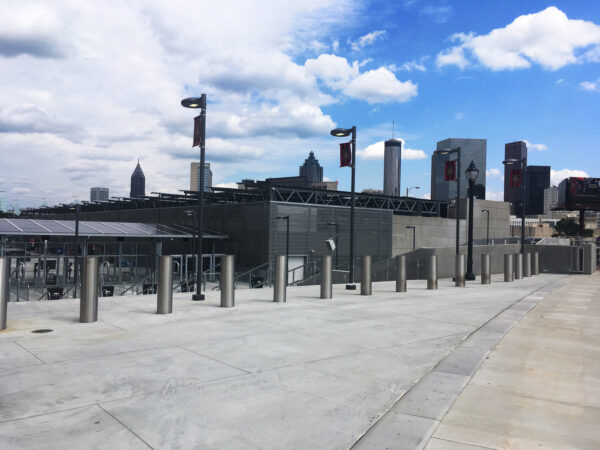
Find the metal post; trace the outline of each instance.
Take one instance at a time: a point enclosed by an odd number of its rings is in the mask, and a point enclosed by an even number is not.
[[[455,257],[455,287],[465,287],[465,255],[457,254]]]
[[[352,148],[351,175],[351,209],[350,232],[350,246],[349,253],[350,251],[349,280],[349,285],[346,286],[346,289],[355,290],[354,281],[354,251],[355,229],[354,223],[355,217],[355,178],[356,156],[356,126],[352,126],[352,137],[351,144]]]
[[[521,232],[521,254],[525,253],[525,238],[526,216],[526,203],[527,205],[526,197],[527,193],[526,188],[527,159],[523,158],[521,161],[522,173],[522,184],[523,182],[522,191],[523,195],[522,204],[522,210],[521,225],[522,223]]]
[[[203,229],[204,217],[203,212],[204,204],[205,164],[205,142],[206,120],[206,94],[202,94],[200,102],[201,106],[200,110],[201,118],[200,155],[200,177],[198,215],[198,255],[196,280],[197,292],[191,298],[196,301],[201,301],[205,299],[205,296],[201,293],[202,289],[203,254]]]
[[[235,288],[234,284],[235,268],[235,255],[223,255],[221,261],[221,278],[220,282],[221,296],[221,302],[220,306],[227,308],[235,306]]]
[[[10,269],[9,258],[5,257],[0,257],[0,330],[6,329],[7,325],[7,304],[9,300],[9,287]]]
[[[469,180],[469,208],[468,215],[469,213],[468,226],[468,240],[467,263],[467,272],[465,276],[465,280],[474,280],[475,276],[473,272],[473,227],[474,199],[474,195],[473,191],[474,181]]]
[[[481,284],[491,284],[491,254],[481,254]]]
[[[531,252],[527,252],[523,254],[524,259],[523,260],[523,276],[526,277],[531,277]]]
[[[157,314],[171,314],[173,310],[172,305],[173,304],[172,297],[173,286],[172,285],[172,257],[169,255],[161,255],[159,259],[158,289],[157,290]]]
[[[407,285],[406,262],[406,255],[400,255],[396,257],[397,270],[396,283],[396,292],[407,292]]]
[[[523,278],[523,256],[520,252],[519,254],[515,254],[515,274],[514,279],[519,280]]]
[[[361,295],[372,295],[372,282],[371,259],[371,255],[365,255],[362,257],[361,272]]]
[[[539,252],[533,252],[532,267],[532,275],[539,275],[540,271],[539,270]]]
[[[456,204],[456,251],[456,255],[460,254],[460,213],[459,215],[460,207],[460,182],[462,174],[461,169],[461,147],[457,147],[457,166],[456,179],[457,183]]]
[[[80,322],[85,323],[96,322],[98,313],[98,273],[99,263],[97,257],[83,257],[80,299]]]
[[[437,255],[432,255],[428,257],[427,274],[427,289],[434,290],[438,288],[437,271]]]
[[[73,298],[77,298],[78,269],[79,265],[79,251],[78,247],[79,243],[79,218],[80,208],[78,204],[75,209],[75,215],[76,219],[75,222],[75,241],[74,264],[74,281]],[[46,277],[46,262],[44,262],[45,279]]]
[[[286,302],[286,290],[287,282],[286,263],[286,259],[285,255],[277,255],[276,258],[275,281],[274,286],[274,293],[273,302]]]
[[[320,291],[320,299],[332,299],[332,255],[323,255],[322,258],[321,284]]]
[[[512,282],[514,278],[512,277],[514,276],[513,269],[513,255],[511,254],[505,254],[504,257],[504,281],[507,282]]]

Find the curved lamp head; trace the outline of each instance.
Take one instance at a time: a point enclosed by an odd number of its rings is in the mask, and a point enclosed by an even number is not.
[[[181,100],[181,104],[183,107],[195,109],[202,108],[206,108],[206,97],[204,94],[200,97],[192,97]]]
[[[469,182],[474,183],[476,180],[479,174],[479,170],[475,165],[473,161],[472,160],[465,172],[466,177]]]
[[[331,130],[330,134],[333,136],[338,137],[344,137],[348,136],[352,133],[352,129],[349,129],[338,128]]]

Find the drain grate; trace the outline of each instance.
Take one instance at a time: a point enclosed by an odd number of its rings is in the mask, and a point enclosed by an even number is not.
[[[32,333],[48,333],[54,331],[51,329],[36,329],[38,330],[33,330]]]

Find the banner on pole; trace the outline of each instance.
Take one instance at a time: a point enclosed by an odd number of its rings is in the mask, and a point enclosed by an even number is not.
[[[347,143],[341,143],[340,146],[340,167],[344,167],[351,166],[352,164],[352,160],[351,143],[349,142]]]
[[[445,164],[445,181],[455,181],[456,179],[456,162],[457,161],[454,160],[450,161],[446,161]]]
[[[199,146],[201,145],[202,129],[202,117],[203,116],[199,115],[198,116],[194,118],[194,128],[193,143],[193,147]]]

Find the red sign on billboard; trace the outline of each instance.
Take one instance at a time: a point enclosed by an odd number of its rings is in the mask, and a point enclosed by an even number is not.
[[[352,162],[351,143],[347,142],[349,143],[341,143],[340,146],[340,167],[344,167],[351,166]]]
[[[456,179],[456,162],[457,161],[454,160],[450,161],[446,161],[445,164],[445,181],[455,181]]]
[[[512,169],[510,173],[510,186],[513,187],[520,187],[522,183],[522,170],[520,169]]]
[[[194,118],[194,128],[193,143],[193,147],[202,145],[201,144],[202,130],[202,116],[200,115]]]

